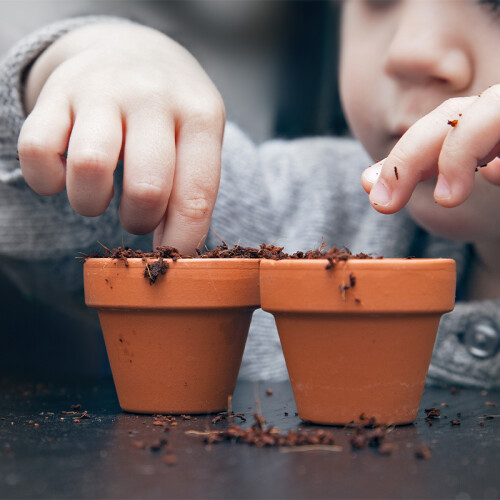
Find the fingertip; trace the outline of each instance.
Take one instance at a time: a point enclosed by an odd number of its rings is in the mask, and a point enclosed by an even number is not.
[[[20,165],[24,178],[29,186],[40,195],[47,196],[60,193],[66,187],[66,159],[61,156],[67,149],[68,141],[72,124],[69,108],[57,101],[52,108],[48,107],[43,103],[37,105],[26,119],[20,131],[17,147]]]
[[[456,202],[454,199],[450,198],[446,199],[442,199],[434,197],[434,199],[437,205],[439,205],[444,208],[454,208],[459,205],[462,203],[460,202]]]
[[[380,178],[379,181],[374,184],[371,189],[369,198],[371,203],[376,209],[389,207],[392,202],[392,191],[390,187]]]
[[[434,198],[436,202],[440,204],[444,203],[449,204],[452,198],[452,194],[450,185],[448,181],[444,175],[440,173],[438,177],[434,191]]]
[[[382,166],[383,162],[380,162],[376,164],[369,167],[363,171],[362,176],[362,184],[365,190],[368,194],[375,183],[376,183],[380,176],[382,170]]]
[[[100,200],[96,203],[82,203],[79,199],[72,196],[68,192],[68,199],[73,210],[80,215],[87,217],[97,217],[103,214],[107,209],[113,197],[113,192],[111,191],[108,195],[108,197],[101,196]]]
[[[170,246],[176,248],[180,253],[184,255],[188,255],[196,258],[203,247],[208,233],[204,233],[201,238],[195,237],[189,240],[182,238],[178,239],[165,237],[165,233],[161,234],[161,239],[155,236],[153,242],[154,240],[154,249],[158,246]]]
[[[145,218],[135,217],[137,216],[131,217],[129,211],[125,209],[121,203],[118,213],[120,222],[122,226],[128,233],[136,235],[146,235],[154,232],[157,228],[161,226],[161,222]],[[154,240],[157,242],[157,238]]]
[[[371,191],[373,185],[372,184],[365,181],[363,177],[362,176],[361,183],[363,188],[365,192],[369,195]]]
[[[38,194],[44,196],[49,196],[57,194],[64,190],[66,183],[66,164],[65,159],[61,158],[58,153],[50,151],[48,146],[45,151],[36,151],[26,144],[18,146],[20,167],[24,178],[29,187]]]
[[[380,205],[375,202],[371,200],[370,201],[370,202],[373,208],[378,212],[385,215],[389,215],[394,213],[398,211],[391,205]]]
[[[474,183],[462,182],[451,182],[440,173],[434,190],[434,198],[437,204],[446,208],[454,208],[465,202],[469,197],[474,187]]]

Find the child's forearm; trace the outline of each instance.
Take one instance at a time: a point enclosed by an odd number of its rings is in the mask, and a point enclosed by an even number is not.
[[[483,300],[496,299],[500,298],[500,243],[483,242],[474,244],[474,253],[466,293],[467,300]]]

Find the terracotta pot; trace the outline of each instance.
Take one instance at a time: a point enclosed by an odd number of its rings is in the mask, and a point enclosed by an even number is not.
[[[456,278],[455,261],[446,259],[372,259],[340,261],[331,269],[325,269],[327,260],[289,260],[261,262],[261,307],[274,314],[299,414],[303,420],[324,424],[344,425],[373,417],[381,424],[408,424],[416,418],[441,314],[453,310]]]
[[[233,394],[253,311],[259,307],[259,261],[255,259],[195,259],[167,260],[169,267],[153,286],[144,278],[145,264],[141,259],[128,259],[128,267],[123,260],[103,258],[86,260],[84,267],[85,300],[87,305],[98,310],[100,320],[119,401],[123,410],[141,413],[162,413],[171,414],[216,412],[227,408],[228,396]]]

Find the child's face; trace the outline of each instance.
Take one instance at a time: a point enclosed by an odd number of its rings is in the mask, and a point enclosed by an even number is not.
[[[500,10],[493,12],[491,3],[478,0],[347,0],[344,4],[342,32],[341,77],[341,92],[344,109],[354,134],[360,139],[373,158],[379,160],[385,157],[398,139],[416,120],[431,111],[448,98],[476,94],[493,84],[500,83]]]
[[[353,132],[376,161],[385,158],[402,134],[418,119],[431,111],[448,98],[478,94],[492,84],[500,83],[500,7],[494,11],[495,4],[500,6],[500,0],[346,0],[344,3],[340,73],[341,98],[347,118]],[[432,201],[432,186],[423,184],[415,191],[410,207],[417,220],[422,216],[411,208],[419,203],[419,196],[428,196]],[[454,211],[458,209],[442,209],[446,211]]]

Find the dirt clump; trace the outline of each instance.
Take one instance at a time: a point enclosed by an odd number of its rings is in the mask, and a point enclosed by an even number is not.
[[[324,243],[317,249],[304,252],[300,251],[290,254],[283,251],[285,247],[279,247],[263,243],[257,248],[234,245],[231,249],[226,242],[223,242],[215,248],[202,253],[198,248],[195,257],[180,253],[176,248],[168,246],[160,246],[150,253],[121,246],[111,249],[101,244],[103,249],[83,257],[84,261],[94,258],[108,258],[122,260],[128,267],[128,259],[137,258],[143,260],[145,264],[144,277],[149,280],[150,285],[154,284],[160,276],[166,273],[168,268],[168,262],[164,259],[170,259],[174,262],[179,259],[191,259],[195,258],[210,259],[268,259],[272,260],[299,259],[309,260],[314,259],[324,259],[328,261],[325,268],[330,269],[338,262],[353,259],[373,259],[374,257],[364,253],[353,254],[349,249],[345,248],[340,249],[336,247],[330,248]],[[350,275],[350,282],[345,288],[354,286],[355,278]],[[154,262],[149,262],[154,259]]]

